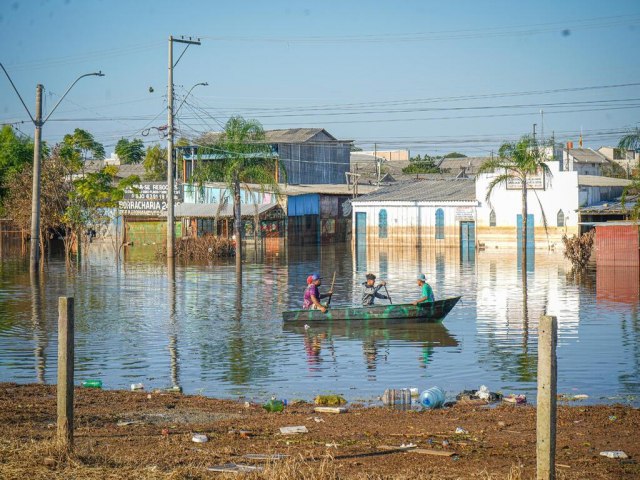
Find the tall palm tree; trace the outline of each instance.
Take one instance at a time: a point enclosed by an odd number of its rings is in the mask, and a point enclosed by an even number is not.
[[[236,265],[237,273],[241,275],[242,269],[241,229],[242,225],[241,204],[241,186],[248,191],[253,190],[249,184],[256,184],[262,193],[267,188],[278,196],[279,187],[276,177],[276,162],[280,178],[286,178],[286,173],[279,159],[275,158],[270,146],[265,140],[265,133],[260,123],[255,120],[246,120],[240,116],[234,116],[229,119],[225,126],[224,130],[217,138],[213,149],[214,153],[220,155],[222,159],[221,163],[210,162],[194,175],[195,181],[223,181],[233,196],[234,220],[234,234],[236,241]]]
[[[499,150],[499,156],[485,161],[479,169],[479,173],[498,173],[487,186],[486,199],[487,203],[491,206],[491,197],[495,187],[504,186],[508,183],[516,181],[520,186],[521,192],[522,226],[522,254],[521,258],[523,276],[526,271],[526,243],[528,226],[527,222],[528,208],[528,179],[541,173],[548,178],[552,178],[552,173],[544,161],[544,156],[535,140],[529,136],[523,136],[516,142],[502,144]],[[546,216],[539,199],[543,222],[546,230],[547,225]]]

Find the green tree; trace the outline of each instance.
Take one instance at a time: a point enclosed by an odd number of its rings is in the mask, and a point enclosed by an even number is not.
[[[480,166],[479,173],[494,173],[495,175],[488,185],[486,196],[487,203],[491,206],[491,197],[495,188],[499,186],[506,186],[508,182],[516,181],[520,185],[521,195],[522,227],[522,275],[526,276],[526,252],[528,201],[528,179],[541,173],[547,178],[552,178],[552,173],[544,161],[544,156],[537,143],[530,136],[523,136],[519,141],[511,143],[505,143],[500,147],[498,157],[489,159]],[[545,213],[540,204],[544,226],[547,226]]]
[[[150,181],[162,181],[167,179],[167,150],[159,145],[155,145],[147,148],[145,157],[143,164],[145,171],[145,180]]]
[[[105,156],[105,151],[103,145],[95,140],[94,136],[85,130],[77,128],[72,134],[68,134],[63,137],[62,145],[60,147],[60,153],[65,156],[70,160],[74,160],[79,163],[84,163],[89,157],[89,153],[96,160],[102,160]]]
[[[117,143],[115,147],[115,152],[118,156],[122,164],[138,164],[145,158],[144,144],[142,140],[138,139],[129,140],[125,138],[121,138]]]
[[[442,158],[467,158],[467,156],[463,154],[456,152],[452,152],[447,154]]]
[[[440,170],[437,166],[434,158],[426,154],[421,158],[419,154],[414,157],[410,157],[410,165],[402,169],[403,174],[421,174],[436,173],[440,173]]]
[[[632,219],[636,221],[640,220],[640,174],[636,173],[632,178],[632,183],[625,187],[622,194],[621,201],[623,208],[627,209],[627,204],[629,200],[633,200],[633,204],[630,206]]]
[[[33,142],[30,138],[17,136],[11,126],[7,125],[0,129],[0,216],[2,216],[3,203],[8,191],[10,178],[17,173],[21,172],[25,165],[31,165],[33,160]]]
[[[640,152],[640,128],[636,127],[635,129],[631,131],[626,135],[619,140],[618,147],[625,150]]]
[[[205,181],[222,181],[227,184],[227,189],[232,192],[234,208],[234,233],[236,241],[236,267],[238,275],[242,275],[242,259],[241,236],[242,217],[241,212],[241,186],[251,192],[250,184],[257,184],[262,192],[267,187],[276,194],[280,194],[276,177],[276,162],[278,166],[280,179],[286,179],[286,173],[284,167],[280,161],[274,157],[270,145],[265,142],[265,134],[261,124],[255,120],[246,120],[240,116],[234,116],[229,119],[222,134],[218,137],[212,150],[221,160],[207,162],[194,173],[194,180],[201,185]]]

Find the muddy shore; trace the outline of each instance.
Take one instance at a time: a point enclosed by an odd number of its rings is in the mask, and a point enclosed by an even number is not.
[[[291,405],[282,413],[267,413],[258,405],[247,405],[243,402],[177,394],[77,389],[75,403],[75,448],[72,454],[64,454],[55,447],[56,386],[4,384],[0,385],[0,423],[4,431],[0,439],[0,479],[97,478],[247,478],[241,475],[209,472],[206,468],[227,463],[262,466],[267,469],[248,474],[249,478],[301,478],[312,479],[349,478],[528,479],[535,476],[535,407],[506,405],[489,408],[473,405],[458,405],[446,409],[418,412],[351,406],[345,414],[315,413],[311,404]],[[558,479],[640,479],[640,440],[640,409],[626,406],[584,406],[560,405],[558,413],[557,462]],[[281,454],[290,456],[283,460],[267,462],[243,458],[247,454]],[[414,443],[421,452],[388,452],[379,446],[398,446]],[[281,435],[280,426],[307,426],[308,434]],[[623,450],[630,458],[626,460],[605,458],[599,453],[606,450]],[[193,443],[193,433],[206,434],[209,442]],[[468,433],[455,433],[458,426]]]

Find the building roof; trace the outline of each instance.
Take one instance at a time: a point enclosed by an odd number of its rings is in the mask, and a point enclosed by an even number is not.
[[[475,180],[471,179],[461,179],[449,178],[434,180],[431,179],[397,183],[389,186],[384,187],[372,193],[357,198],[351,201],[354,204],[365,202],[403,202],[407,201],[416,202],[440,202],[461,201],[476,202]]]
[[[611,214],[619,215],[622,214],[629,214],[630,210],[638,199],[636,196],[628,196],[625,201],[625,205],[623,206],[620,197],[614,200],[604,201],[593,205],[582,207],[578,210],[582,214],[604,215]]]
[[[322,128],[293,128],[289,129],[285,129],[265,130],[265,143],[275,144],[278,143],[307,143],[319,134],[323,134],[328,138],[325,140],[315,140],[324,143],[345,142],[350,144],[351,140],[339,140]],[[208,132],[203,135],[203,139],[208,142],[215,143],[221,136],[223,132]]]
[[[632,183],[630,180],[610,177],[590,175],[578,175],[578,186],[599,187],[626,187]]]
[[[175,217],[182,217],[207,218],[214,218],[217,216],[221,218],[234,216],[233,205],[228,203],[220,207],[220,204],[186,203],[180,203],[175,205]],[[260,215],[274,208],[278,207],[278,204],[241,204],[241,216],[255,216],[257,206],[257,213]]]
[[[311,185],[302,184],[291,185],[285,184],[279,184],[280,194],[287,196],[293,196],[307,194],[342,195],[353,195],[352,187],[346,184],[309,184]],[[372,185],[358,185],[358,190],[359,194],[366,194],[374,191],[379,187]],[[228,184],[219,182],[204,182],[204,186],[226,189]],[[251,190],[260,191],[261,187],[255,184],[246,184]],[[268,192],[270,191],[268,186],[264,186],[264,190]]]
[[[588,163],[605,164],[609,163],[605,156],[600,153],[588,148],[573,148],[568,150],[570,155],[573,157],[574,162],[583,163]]]
[[[116,176],[119,178],[125,178],[131,175],[138,175],[142,180],[146,172],[144,167],[141,163],[139,164],[131,164],[113,165],[118,168],[118,172]],[[93,160],[85,163],[84,168],[84,172],[89,173],[93,173],[97,172],[103,168],[107,165],[104,161]]]

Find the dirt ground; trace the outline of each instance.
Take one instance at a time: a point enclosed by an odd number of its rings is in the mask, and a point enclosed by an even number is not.
[[[345,414],[317,414],[310,403],[290,406],[280,413],[267,413],[258,405],[246,406],[244,402],[176,394],[75,389],[75,446],[72,453],[63,453],[56,445],[56,386],[0,384],[0,479],[159,478],[230,478],[373,479],[382,478],[417,479],[529,479],[535,477],[535,407],[503,405],[492,408],[459,404],[451,408],[421,412],[351,406]],[[640,409],[624,406],[574,406],[559,406],[556,462],[558,479],[640,479]],[[263,466],[265,470],[244,474],[211,473],[206,468],[226,463]],[[390,452],[378,449],[381,445],[398,446],[411,442],[424,451],[456,452],[455,456],[442,456],[413,452]],[[244,454],[288,454],[286,459],[267,462],[245,459]],[[598,455],[603,450],[623,450],[630,456],[627,460],[611,459]],[[280,427],[306,425],[308,434],[280,435]],[[206,434],[210,440],[206,443],[192,443],[193,433]],[[469,433],[456,433],[457,426]]]

